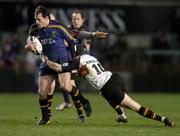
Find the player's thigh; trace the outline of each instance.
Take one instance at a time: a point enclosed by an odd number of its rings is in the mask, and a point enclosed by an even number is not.
[[[68,72],[64,73],[59,73],[58,75],[58,79],[61,86],[61,87],[69,92],[70,92],[72,88],[71,79],[71,74]]]
[[[54,77],[50,75],[42,75],[44,76],[39,76],[38,82],[39,92],[44,92],[44,93],[48,92],[48,90],[50,89],[51,85],[52,81],[53,83]]]

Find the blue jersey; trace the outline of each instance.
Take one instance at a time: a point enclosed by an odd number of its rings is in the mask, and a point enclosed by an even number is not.
[[[77,41],[73,37],[73,33],[62,24],[56,21],[52,20],[51,20],[48,26],[44,28],[38,29],[37,24],[33,24],[30,28],[29,35],[38,37],[38,38],[41,42],[43,49],[43,54],[47,56],[50,60],[61,64],[67,62],[69,59],[65,43],[64,41],[66,41],[71,48],[72,49],[74,49],[74,47]],[[42,63],[40,66],[40,75],[50,74],[54,73],[49,69],[47,65]],[[45,70],[45,72],[41,72]]]

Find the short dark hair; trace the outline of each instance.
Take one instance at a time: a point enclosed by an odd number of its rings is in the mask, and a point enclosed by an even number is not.
[[[82,10],[74,10],[72,14],[76,13],[74,14],[79,13],[83,19],[85,18],[84,13]]]
[[[38,6],[37,6],[34,13],[36,14],[34,15],[39,15],[37,14],[42,13],[42,17],[45,17],[43,18],[48,17],[49,17],[50,20],[50,11],[45,8],[44,6],[40,5]]]

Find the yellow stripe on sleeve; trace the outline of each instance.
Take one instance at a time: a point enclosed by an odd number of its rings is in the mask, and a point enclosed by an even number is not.
[[[49,25],[48,28],[57,28],[65,32],[66,34],[69,38],[69,39],[73,40],[74,39],[72,35],[69,33],[65,27],[58,25]]]

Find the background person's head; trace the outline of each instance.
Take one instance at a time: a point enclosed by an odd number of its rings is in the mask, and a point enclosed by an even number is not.
[[[75,10],[72,14],[72,24],[75,29],[78,29],[83,25],[84,21],[84,14],[82,10]]]

